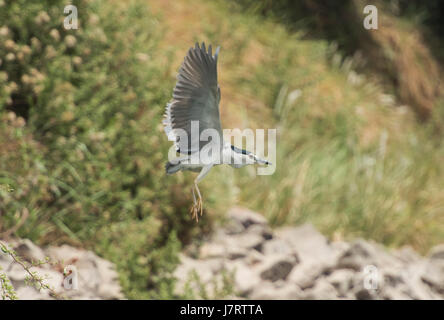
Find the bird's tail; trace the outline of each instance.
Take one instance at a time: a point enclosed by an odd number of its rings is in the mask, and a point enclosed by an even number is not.
[[[165,165],[166,173],[169,174],[173,174],[180,170],[181,168],[181,164],[179,163],[175,164],[168,161]]]

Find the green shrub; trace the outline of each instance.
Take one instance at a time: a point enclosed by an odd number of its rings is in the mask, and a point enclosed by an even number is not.
[[[1,29],[0,40],[0,111],[5,118],[0,127],[0,140],[5,140],[14,150],[0,151],[0,182],[13,186],[14,192],[0,191],[1,232],[10,230],[22,219],[17,235],[52,244],[67,242],[89,247],[116,262],[128,297],[168,297],[171,280],[168,275],[176,261],[174,257],[181,243],[209,229],[219,206],[231,200],[228,192],[221,198],[209,197],[205,204],[206,216],[197,226],[187,214],[191,203],[191,176],[181,174],[167,178],[164,170],[169,144],[164,135],[161,120],[166,102],[170,99],[175,78],[166,72],[170,67],[171,53],[159,51],[158,43],[163,31],[143,1],[110,4],[106,1],[73,1],[78,8],[79,30],[65,30],[63,26],[65,1],[30,2],[24,1],[4,2],[0,12]],[[20,122],[15,126],[6,121]]]

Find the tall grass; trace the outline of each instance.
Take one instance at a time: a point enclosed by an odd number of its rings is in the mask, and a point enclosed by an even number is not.
[[[428,124],[418,123],[411,108],[401,105],[393,94],[393,88],[380,78],[359,73],[364,62],[361,55],[349,57],[343,55],[336,44],[318,39],[307,39],[306,34],[312,32],[312,20],[289,26],[290,21],[273,16],[269,19],[257,13],[272,5],[269,1],[247,3],[252,10],[221,2],[192,5],[192,1],[183,0],[179,2],[168,1],[151,5],[157,8],[171,35],[178,31],[177,25],[189,25],[190,29],[180,29],[180,39],[174,40],[181,53],[195,40],[207,40],[222,47],[219,63],[219,78],[222,92],[221,111],[223,127],[277,128],[277,169],[273,176],[256,176],[254,169],[248,167],[234,171],[238,203],[262,212],[275,225],[312,222],[329,236],[339,238],[363,237],[371,238],[391,246],[411,245],[424,252],[433,245],[444,240],[444,147],[442,143],[442,102],[438,102]],[[340,28],[331,32],[347,36]],[[276,5],[291,5],[285,1]]]
[[[242,202],[264,213],[274,225],[312,222],[328,235],[339,238],[365,237],[393,246],[410,245],[424,252],[433,245],[441,242],[444,238],[444,147],[441,136],[433,134],[435,123],[419,124],[405,107],[397,107],[388,101],[379,86],[353,71],[353,60],[333,59],[329,62],[325,59],[325,71],[317,75],[312,85],[304,85],[306,79],[295,76],[310,68],[302,64],[289,64],[285,67],[280,67],[282,88],[293,88],[279,91],[274,106],[278,108],[276,123],[278,129],[277,150],[277,170],[273,176],[256,177],[245,172],[239,179]],[[296,102],[291,99],[291,91],[298,91]],[[309,63],[321,63],[312,55]],[[330,55],[327,48],[323,52],[325,58]],[[253,178],[260,181],[253,184]]]

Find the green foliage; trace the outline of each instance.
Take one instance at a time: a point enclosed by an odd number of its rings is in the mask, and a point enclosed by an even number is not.
[[[48,257],[43,260],[31,261],[30,263],[23,260],[17,253],[2,242],[0,242],[0,254],[7,255],[16,263],[26,272],[25,284],[31,286],[35,288],[39,291],[44,289],[49,291],[50,296],[60,299],[63,298],[61,295],[57,294],[53,288],[46,283],[46,278],[30,268],[34,267],[38,267],[47,264],[52,263]],[[6,273],[2,272],[1,267],[0,268],[0,295],[3,300],[14,300],[18,299],[15,291]]]
[[[10,281],[7,276],[4,272],[3,273],[0,266],[0,295],[3,301],[4,300],[17,300],[17,296],[15,291]]]
[[[168,297],[172,281],[167,274],[176,262],[175,256],[181,241],[186,242],[197,234],[208,231],[219,205],[229,203],[229,192],[220,198],[209,198],[205,204],[206,216],[197,226],[189,217],[188,210],[191,203],[191,175],[165,176],[164,165],[169,145],[164,137],[161,121],[165,105],[170,98],[174,80],[165,70],[169,68],[170,54],[159,50],[158,41],[164,32],[143,1],[110,4],[106,1],[74,1],[79,13],[79,30],[67,30],[63,29],[63,1],[28,2],[24,1],[4,2],[0,12],[0,21],[5,22],[0,28],[0,111],[2,118],[0,126],[0,140],[5,147],[0,150],[0,184],[13,186],[14,192],[0,189],[0,232],[25,236],[41,243],[56,243],[68,242],[92,248],[118,264],[128,297]],[[126,228],[135,229],[134,240]],[[122,255],[129,255],[126,262]]]
[[[231,295],[235,294],[234,283],[234,272],[230,272],[226,270],[222,270],[219,278],[212,279],[209,283],[205,284],[201,279],[197,271],[192,269],[187,276],[187,279],[185,283],[183,293],[181,299],[212,299],[210,300],[218,299],[227,299]]]
[[[121,283],[125,292],[128,297],[136,299],[165,299],[173,297],[175,279],[172,278],[171,273],[174,269],[178,261],[177,255],[181,249],[181,245],[174,230],[166,238],[163,234],[162,225],[159,221],[151,217],[138,221],[132,221],[128,220],[107,226],[100,230],[97,236],[99,242],[96,247],[99,254],[103,254],[116,263],[120,276]],[[147,244],[150,244],[150,250],[147,250]]]

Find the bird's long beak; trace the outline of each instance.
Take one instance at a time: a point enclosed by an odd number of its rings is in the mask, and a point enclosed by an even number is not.
[[[256,159],[255,157],[257,163],[263,165],[272,165],[272,163],[267,161],[268,160],[264,160],[256,157]]]

